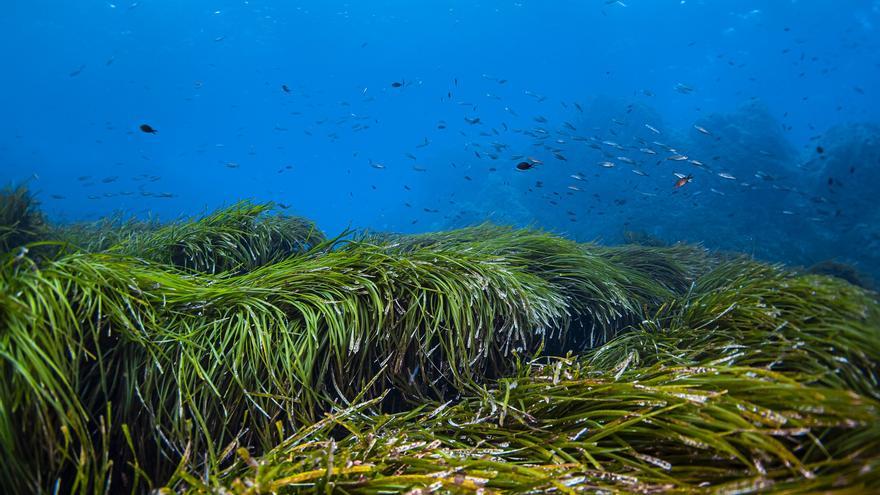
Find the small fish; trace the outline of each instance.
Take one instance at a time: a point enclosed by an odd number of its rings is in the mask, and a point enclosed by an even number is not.
[[[282,84],[281,86],[282,90],[286,93],[291,93],[291,90],[286,84]]]
[[[405,82],[404,80],[399,81],[401,82],[396,81],[392,82],[391,85],[392,88],[400,88],[404,86]]]
[[[139,127],[140,130],[145,133],[156,134],[159,132],[151,126],[147,124],[141,124]]]
[[[372,160],[369,161],[371,167],[377,169],[384,169],[386,168],[384,164],[379,163],[375,162],[372,162]]]
[[[632,169],[632,172],[638,175],[643,176],[648,176],[648,174],[640,170],[636,169]]]
[[[636,163],[635,161],[627,157],[623,156],[619,156],[615,158],[618,160],[618,161],[633,165],[637,164]]]
[[[52,194],[50,197],[57,200],[65,199],[65,196],[57,194]]]
[[[472,118],[464,117],[464,119],[468,124],[472,125],[479,124],[480,122],[480,118],[478,117]]]
[[[644,124],[644,126],[652,132],[658,135],[662,133],[656,128],[648,124]]]
[[[585,181],[585,178],[582,176],[578,174],[573,174],[569,177],[579,181]]]
[[[816,152],[819,154],[823,154],[824,152],[824,148],[821,146],[817,146],[816,148]]]
[[[568,188],[567,189],[578,192],[582,192],[583,190],[574,185],[570,185],[566,187]]]
[[[730,180],[737,180],[735,179],[737,178],[730,174],[722,172],[718,172],[717,175],[722,178]]]
[[[605,168],[611,168],[615,167],[615,164],[613,162],[607,161],[603,161],[599,163],[599,165]]]
[[[535,163],[534,163],[527,161],[522,161],[517,164],[516,167],[518,170],[523,171],[528,170],[535,166]]]
[[[675,190],[682,187],[687,184],[693,180],[693,176],[691,175],[682,176],[681,174],[676,174],[677,177],[679,177],[674,186]]]
[[[698,125],[694,125],[693,127],[698,131],[703,134],[707,135],[711,135],[711,132],[706,129],[705,128]]]
[[[684,161],[688,160],[688,157],[684,155],[679,154],[675,154],[668,157],[667,156],[667,160],[674,161]]]
[[[673,88],[678,92],[684,94],[688,94],[694,91],[694,88],[691,87],[681,83],[677,83],[675,87]]]

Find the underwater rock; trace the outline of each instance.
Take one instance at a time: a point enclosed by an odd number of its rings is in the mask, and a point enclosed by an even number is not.
[[[645,126],[646,123],[662,133],[667,131],[664,121],[660,113],[650,106],[639,101],[602,95],[595,98],[578,120],[579,127],[587,130],[596,129],[611,129],[618,135],[621,142],[629,143],[634,136],[650,141],[665,137],[659,136]]]
[[[623,239],[625,244],[634,244],[643,246],[662,247],[668,246],[669,244],[661,239],[643,230],[634,231],[630,230],[625,230],[623,233]]]
[[[846,281],[854,285],[867,289],[872,290],[876,287],[872,279],[858,270],[852,265],[832,260],[826,260],[815,264],[807,269],[808,273],[824,275],[835,277]]]
[[[791,175],[794,171],[793,166],[797,159],[797,152],[784,135],[780,122],[773,117],[767,106],[758,101],[750,101],[731,113],[715,113],[696,121],[695,126],[688,131],[686,149],[693,155],[717,171],[730,173],[742,181],[751,182],[757,181],[754,175],[758,170],[771,177]],[[709,179],[712,184],[722,184],[724,179],[716,176]],[[697,126],[710,131],[709,135],[699,132]]]

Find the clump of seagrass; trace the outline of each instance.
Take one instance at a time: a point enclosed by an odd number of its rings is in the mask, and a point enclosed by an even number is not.
[[[743,259],[719,260],[691,246],[613,248],[579,244],[543,232],[486,226],[430,235],[369,237],[325,242],[309,223],[268,214],[268,206],[243,203],[196,221],[131,230],[104,252],[72,251],[38,262],[11,252],[0,262],[0,374],[0,482],[9,493],[144,491],[165,485],[167,491],[271,493],[337,488],[360,493],[417,489],[525,491],[619,490],[633,492],[772,489],[783,491],[878,487],[878,305],[875,295],[829,277],[799,275]],[[581,357],[522,364],[544,349],[562,354],[587,349]]]
[[[181,470],[171,479],[170,489],[188,494],[316,492],[333,488],[349,493],[471,492],[476,491],[519,493],[603,491],[617,493],[737,493],[875,489],[880,487],[880,447],[877,423],[880,403],[844,390],[805,386],[791,376],[756,368],[730,366],[676,367],[657,366],[627,370],[613,375],[576,360],[557,359],[545,364],[526,365],[485,393],[453,403],[429,403],[408,412],[395,415],[376,414],[376,400],[335,411],[316,424],[295,433],[266,454],[256,458],[245,448],[238,449],[235,463],[204,478]],[[338,429],[349,433],[341,439],[334,434]]]
[[[12,432],[18,424],[33,432],[44,431],[42,456],[20,457],[31,437],[10,436],[4,453],[21,461],[6,467],[25,486],[41,486],[75,466],[79,476],[95,483],[108,468],[101,446],[105,440],[116,446],[116,465],[127,458],[152,479],[164,479],[183,458],[216,469],[228,457],[227,445],[249,445],[260,451],[274,446],[280,431],[310,423],[332,404],[359,396],[370,397],[391,387],[407,399],[448,397],[468,391],[485,378],[510,372],[512,352],[533,353],[548,338],[561,339],[572,319],[589,320],[611,332],[616,318],[636,319],[644,303],[661,300],[665,289],[576,245],[543,233],[508,230],[485,241],[403,248],[392,243],[347,242],[261,266],[239,275],[181,272],[170,264],[122,255],[112,248],[108,253],[74,253],[33,267],[7,263],[3,278],[10,327],[15,330],[7,349],[17,357],[5,363],[10,387],[2,402],[11,408],[4,427]],[[94,431],[107,431],[107,424],[128,432],[125,436],[96,437]],[[48,473],[34,480],[22,475],[29,470]],[[43,349],[37,354],[20,352],[27,349]],[[187,457],[195,449],[199,459]]]
[[[128,237],[109,249],[113,252],[141,258],[193,271],[207,273],[244,272],[308,250],[326,241],[324,236],[313,223],[300,217],[271,214],[274,204],[255,204],[243,201],[196,220],[171,223],[160,228],[131,233]]]
[[[609,369],[623,364],[647,366],[659,363],[690,366],[706,362],[762,367],[778,371],[797,372],[804,383],[820,383],[830,387],[850,389],[880,400],[880,310],[876,293],[866,291],[835,278],[816,275],[799,275],[783,268],[741,259],[723,263],[702,277],[686,296],[671,301],[649,319],[617,340],[595,351],[592,357],[593,365]]]
[[[49,228],[45,234],[45,238],[61,243],[72,251],[82,251],[94,253],[105,251],[136,236],[146,235],[158,229],[163,225],[155,218],[143,220],[133,217],[128,217],[122,213],[117,213],[110,216],[91,222],[83,222],[60,224],[49,224]]]
[[[24,184],[13,187],[9,184],[0,191],[0,253],[5,253],[17,247],[39,240],[47,222],[39,209],[39,204]]]

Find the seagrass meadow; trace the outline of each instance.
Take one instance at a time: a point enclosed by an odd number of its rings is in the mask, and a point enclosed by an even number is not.
[[[167,223],[110,218],[93,224],[59,225],[46,220],[26,188],[7,188],[0,197],[0,367],[0,481],[5,493],[160,493],[165,494],[380,493],[875,493],[880,491],[880,310],[877,294],[839,279],[685,245],[663,246],[579,244],[546,232],[488,225],[421,235],[350,232],[328,239],[309,220],[280,214],[269,204],[239,203],[201,218]]]

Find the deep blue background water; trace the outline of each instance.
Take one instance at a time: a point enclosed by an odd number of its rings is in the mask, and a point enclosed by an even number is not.
[[[620,241],[625,230],[643,231],[668,241],[688,240],[806,266],[829,257],[855,264],[867,272],[880,273],[880,219],[876,202],[880,172],[880,54],[880,3],[876,0],[705,0],[451,1],[98,1],[6,0],[0,20],[0,167],[7,182],[29,181],[53,220],[89,220],[117,211],[168,219],[200,213],[242,198],[278,201],[333,234],[349,226],[408,232],[441,229],[485,221],[539,226],[582,240]],[[517,155],[533,156],[545,163],[525,172],[516,171]],[[666,160],[673,153],[656,140],[707,166]],[[676,173],[694,174],[693,182],[675,190]],[[155,136],[138,131],[144,122],[159,130]],[[694,90],[686,94],[676,89],[680,83]],[[597,165],[610,159],[614,169]]]

